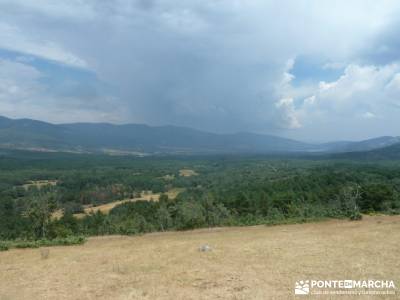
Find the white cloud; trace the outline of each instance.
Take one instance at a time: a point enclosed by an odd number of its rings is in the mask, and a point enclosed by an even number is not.
[[[400,98],[400,73],[396,73],[398,74],[395,74],[390,82],[386,85],[385,89],[387,92],[395,97]]]
[[[15,104],[29,100],[30,96],[35,93],[39,93],[43,91],[42,87],[37,81],[43,76],[39,71],[32,67],[19,63],[6,60],[0,60],[0,103],[2,110],[10,112]]]
[[[24,32],[17,27],[2,23],[0,23],[0,48],[1,48],[18,52],[32,55],[67,65],[80,68],[89,68],[88,64],[82,59],[64,49],[59,45],[57,43],[40,38],[34,38],[25,34]]]
[[[362,114],[362,117],[366,119],[372,119],[377,117],[374,113],[370,112],[364,112],[366,113]]]
[[[334,112],[346,114],[352,114],[356,112],[364,107],[384,106],[391,100],[385,91],[387,82],[389,82],[395,78],[396,74],[400,69],[399,65],[395,64],[379,67],[370,65],[364,66],[352,64],[346,67],[344,73],[337,81],[331,82],[321,82],[318,89],[314,95],[315,99],[311,107],[308,102],[308,108],[315,107],[319,109],[325,109]]]
[[[45,75],[35,68],[20,62],[0,59],[0,114],[16,118],[33,118],[50,121],[54,123],[80,121],[113,121],[119,124],[127,119],[123,108],[117,106],[117,100],[105,95],[94,95],[90,98],[82,99],[76,97],[58,94],[43,82]],[[97,105],[88,105],[88,102],[95,102]]]
[[[283,126],[287,128],[292,129],[300,128],[302,126],[301,125],[297,117],[296,111],[294,107],[293,98],[284,98],[279,100],[276,104],[276,106],[281,114],[282,119],[283,123]]]
[[[304,100],[298,99],[299,105],[295,108],[291,105],[294,101],[292,100],[285,105],[289,107],[290,115],[294,115],[303,126],[304,131],[309,133],[313,132],[317,133],[318,128],[323,128],[328,132],[335,132],[338,138],[347,135],[351,138],[354,138],[354,132],[364,132],[364,137],[368,137],[370,128],[360,120],[385,120],[386,123],[377,124],[373,123],[375,127],[381,129],[383,125],[396,124],[400,112],[396,106],[399,102],[400,94],[400,90],[396,90],[398,86],[400,64],[392,64],[384,66],[362,65],[351,64],[346,67],[343,74],[337,81],[329,82],[321,82],[312,95],[308,96]],[[337,130],[346,124],[352,124],[353,128],[347,128],[343,131]],[[387,127],[387,131],[396,135],[395,128],[391,128]]]

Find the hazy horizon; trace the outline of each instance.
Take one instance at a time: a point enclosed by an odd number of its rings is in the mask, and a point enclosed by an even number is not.
[[[378,138],[385,137],[389,135],[373,136],[363,139],[343,140],[345,139],[329,140],[306,140],[293,138],[282,136],[278,134],[275,135],[261,132],[249,131],[226,131],[220,132],[209,130],[205,130],[193,127],[187,126],[183,126],[168,124],[163,124],[155,125],[144,123],[126,123],[102,122],[94,122],[96,121],[88,122],[83,121],[77,122],[60,122],[60,123],[28,118],[15,118],[4,116],[0,116],[14,120],[31,120],[43,122],[48,123],[54,125],[59,125],[82,124],[106,124],[115,126],[134,125],[140,125],[152,127],[166,127],[170,126],[183,128],[195,130],[215,134],[222,134],[220,135],[229,134],[237,134],[244,133],[264,135],[269,136],[267,135],[273,136],[291,139],[301,142],[313,144],[319,144],[341,142],[356,142],[368,140]],[[390,136],[393,137],[400,137],[400,136]]]
[[[309,1],[295,1],[193,0],[189,1],[161,0],[66,1],[0,0],[0,115],[12,118],[29,118],[53,123],[102,122],[121,124],[135,123],[154,126],[173,125],[218,133],[251,132],[280,136],[306,142],[322,142],[342,140],[360,140],[382,136],[400,136],[400,26],[400,3],[396,1],[337,1],[333,2]]]

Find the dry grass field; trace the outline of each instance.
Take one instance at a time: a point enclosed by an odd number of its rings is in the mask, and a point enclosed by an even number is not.
[[[149,193],[142,193],[141,197],[120,200],[96,206],[89,205],[84,207],[84,213],[77,213],[73,215],[77,218],[80,219],[90,214],[96,213],[99,211],[105,214],[107,214],[115,207],[122,204],[130,202],[140,201],[158,201],[161,194],[157,193],[147,192]],[[178,194],[179,194],[180,190],[178,189],[174,189],[166,193],[170,199],[175,199]],[[64,213],[63,210],[59,209],[52,214],[52,219],[61,219]]]
[[[82,218],[88,214],[95,213],[99,211],[103,213],[107,214],[115,207],[124,203],[133,202],[141,200],[148,201],[158,201],[160,197],[161,193],[153,193],[150,191],[146,192],[143,192],[141,196],[137,198],[126,199],[112,202],[97,206],[88,206],[84,208],[84,213],[73,214],[78,218]],[[185,189],[179,188],[174,188],[165,193],[171,199],[175,199],[179,193]],[[53,218],[61,218],[64,212],[59,210],[53,214]]]
[[[199,174],[193,170],[189,169],[182,169],[179,171],[179,175],[182,177],[187,177],[196,176]]]
[[[23,188],[27,190],[31,187],[35,187],[39,189],[45,186],[56,186],[58,182],[57,180],[39,180],[35,181],[30,181],[22,186]]]
[[[294,299],[294,281],[307,278],[320,279],[390,279],[400,286],[400,216],[374,216],[355,222],[335,220],[317,223],[268,227],[264,226],[206,229],[184,232],[158,233],[132,237],[118,236],[91,238],[85,245],[49,248],[48,259],[43,259],[40,249],[15,249],[0,253],[0,299],[186,299]],[[322,296],[318,299],[399,299],[394,296]],[[204,244],[211,245],[211,252],[201,252],[197,249]]]

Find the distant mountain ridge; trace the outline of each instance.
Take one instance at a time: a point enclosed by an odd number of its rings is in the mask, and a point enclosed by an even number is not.
[[[351,152],[337,153],[333,154],[333,158],[341,159],[364,160],[368,161],[385,160],[400,160],[400,143],[396,143],[382,148],[378,148],[373,150],[365,151]]]
[[[11,119],[0,116],[0,147],[49,151],[51,150],[64,151],[126,153],[138,154],[142,153],[219,153],[278,152],[307,151],[312,145],[288,139],[279,137],[249,133],[223,134],[210,133],[188,128],[172,126],[164,126],[152,127],[147,125],[137,124],[116,125],[105,123],[90,123],[54,124],[28,119]]]
[[[353,141],[342,141],[320,144],[319,146],[320,151],[337,152],[354,152],[367,151],[382,148],[396,144],[400,142],[400,137],[387,136],[384,136],[355,142]]]
[[[172,126],[151,126],[140,124],[133,124],[117,125],[106,123],[85,123],[55,124],[29,119],[11,119],[4,117],[0,117],[0,147],[4,148],[43,151],[102,152],[112,154],[133,154],[140,155],[161,153],[178,154],[225,153],[282,153],[305,152],[345,152],[370,150],[387,146],[400,142],[400,138],[390,137],[382,137],[359,142],[335,142],[316,145],[275,136],[250,133],[221,134],[211,133],[189,128]]]

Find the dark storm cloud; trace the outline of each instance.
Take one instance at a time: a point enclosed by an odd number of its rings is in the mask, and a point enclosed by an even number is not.
[[[387,25],[377,36],[373,38],[370,45],[364,52],[364,56],[362,56],[363,61],[367,63],[378,64],[382,65],[386,64],[400,61],[400,20],[396,20]]]
[[[13,52],[18,56],[33,57],[57,65],[59,70],[48,70],[44,65],[4,57],[4,68],[15,73],[15,77],[0,78],[0,101],[7,98],[0,107],[0,112],[22,116],[24,109],[18,103],[30,104],[30,116],[61,122],[72,116],[72,121],[98,120],[103,121],[182,125],[215,131],[255,131],[304,137],[311,136],[332,136],[339,134],[338,129],[330,125],[323,134],[317,132],[323,114],[327,124],[334,124],[335,114],[346,112],[350,123],[357,127],[355,115],[365,116],[365,120],[372,121],[374,116],[386,114],[378,109],[368,93],[379,99],[389,96],[394,100],[397,92],[396,66],[378,69],[366,66],[350,67],[363,61],[368,65],[393,63],[399,45],[394,24],[399,6],[397,1],[388,1],[383,5],[373,1],[338,1],[333,5],[322,1],[167,0],[59,1],[5,0],[0,2],[0,48]],[[390,88],[373,85],[374,79],[366,76],[380,76],[391,82]],[[373,42],[384,45],[382,54],[368,52]],[[362,94],[357,84],[351,82],[372,82]],[[32,76],[20,81],[17,74],[29,71]],[[44,101],[48,101],[47,110],[37,114]],[[90,80],[80,74],[92,74]],[[382,42],[377,41],[383,31]],[[354,96],[340,102],[350,94]]]

